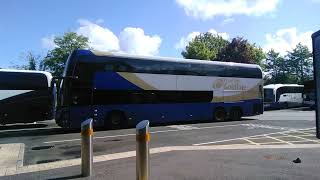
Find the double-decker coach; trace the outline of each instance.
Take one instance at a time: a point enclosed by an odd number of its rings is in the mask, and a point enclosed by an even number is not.
[[[68,128],[79,128],[82,121],[92,116],[94,120],[94,126],[117,127],[124,127],[135,124],[142,120],[147,119],[152,122],[163,123],[178,121],[186,121],[205,120],[222,121],[228,118],[237,120],[244,116],[251,116],[263,113],[263,84],[261,68],[257,65],[199,60],[167,58],[161,57],[146,57],[126,55],[86,50],[76,50],[69,56],[60,87],[56,117],[57,125]]]

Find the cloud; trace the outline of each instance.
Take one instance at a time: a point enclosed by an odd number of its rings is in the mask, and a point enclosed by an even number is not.
[[[80,27],[76,31],[76,33],[83,36],[88,37],[89,41],[89,45],[92,49],[102,51],[109,51],[140,55],[157,55],[162,41],[160,37],[157,35],[150,36],[145,34],[144,30],[140,28],[131,27],[127,27],[123,29],[120,33],[119,37],[114,34],[111,30],[98,24],[99,23],[103,23],[103,20],[99,19],[94,22],[84,19],[78,20]],[[53,41],[54,36],[42,38],[42,46],[48,49],[52,49],[56,46]]]
[[[80,25],[76,32],[81,35],[88,37],[89,41],[89,46],[94,49],[104,51],[117,51],[120,49],[119,45],[119,41],[116,35],[111,31],[107,28],[104,28],[98,25],[87,20],[82,19],[78,20],[78,21]]]
[[[48,49],[48,50],[52,49],[56,47],[56,44],[54,42],[54,35],[50,35],[52,36],[42,38],[41,41],[42,46],[44,49]]]
[[[224,19],[221,23],[222,26],[229,24],[235,21],[235,19],[233,18],[228,18]]]
[[[312,41],[311,37],[312,31],[308,31],[299,33],[296,27],[292,27],[290,28],[286,28],[277,30],[275,34],[267,33],[266,36],[266,43],[263,47],[264,51],[268,51],[272,49],[284,55],[289,51],[290,51],[295,48],[298,43],[301,42],[301,44],[307,46],[311,51],[312,47]]]
[[[197,35],[200,35],[200,32],[193,32],[189,33],[185,38],[184,36],[175,44],[175,48],[178,49],[183,49],[187,46],[189,42],[193,40]],[[207,32],[213,33],[212,34],[221,36],[222,38],[227,40],[228,38],[229,40],[229,36],[226,32],[220,33],[218,33],[215,29],[211,29]]]
[[[275,10],[280,0],[175,0],[179,5],[184,8],[185,13],[189,16],[202,19],[204,20],[212,18],[215,16],[223,15],[228,17],[234,15],[239,15],[241,14],[251,16],[249,15],[260,16],[269,13]]]
[[[209,29],[211,30],[207,31],[215,35],[221,36],[223,39],[228,40],[229,39],[229,35],[225,32],[220,33],[218,32],[214,29]]]
[[[87,20],[79,20],[80,26],[77,33],[85,36],[89,38],[90,46],[91,47],[96,50],[107,51],[117,51],[130,54],[143,55],[157,55],[162,41],[160,37],[156,35],[152,36],[146,35],[143,29],[139,28],[129,27],[124,28],[120,33],[119,38],[110,30],[95,23],[93,23]]]
[[[183,49],[187,46],[189,42],[193,40],[197,35],[200,35],[200,32],[192,32],[188,34],[187,37],[181,37],[180,41],[177,43],[176,42],[175,48],[178,49]]]
[[[119,37],[121,50],[130,54],[147,55],[154,55],[158,54],[158,50],[162,41],[160,37],[156,35],[152,36],[145,35],[144,30],[140,28],[127,27],[121,32]]]

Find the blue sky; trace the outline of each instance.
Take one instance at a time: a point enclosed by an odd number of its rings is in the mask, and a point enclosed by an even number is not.
[[[61,35],[67,31],[73,31],[89,37],[90,44],[94,49],[118,51],[134,54],[179,57],[182,49],[190,39],[201,32],[208,31],[219,34],[227,39],[237,36],[242,36],[257,44],[266,50],[273,48],[284,54],[299,42],[311,47],[311,33],[320,29],[319,19],[320,15],[320,0],[226,0],[134,0],[113,1],[93,0],[58,0],[52,1],[30,0],[26,1],[6,0],[2,2],[0,14],[0,38],[2,42],[0,46],[0,67],[6,68],[16,64],[24,63],[21,57],[28,51],[44,56],[48,50],[54,47],[52,36]]]

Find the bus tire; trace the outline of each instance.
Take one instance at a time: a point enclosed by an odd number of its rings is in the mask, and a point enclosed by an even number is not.
[[[224,109],[225,108],[217,108],[214,110],[213,117],[215,121],[225,121],[226,119],[226,113]]]
[[[284,109],[288,109],[289,107],[288,103],[286,101],[284,104]]]
[[[237,108],[239,107],[236,108],[232,108],[229,115],[229,119],[233,121],[236,121],[241,120],[242,114],[241,108]]]
[[[117,129],[122,128],[126,128],[128,123],[127,124],[127,119],[124,113],[120,111],[113,111],[109,113],[108,112],[107,118],[105,120],[105,128]]]

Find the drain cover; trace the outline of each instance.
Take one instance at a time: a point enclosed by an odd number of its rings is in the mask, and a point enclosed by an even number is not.
[[[42,150],[54,148],[54,146],[36,146],[38,147],[34,147],[30,150]]]
[[[35,162],[38,164],[48,163],[62,160],[60,159],[52,159],[48,160],[42,160]]]

